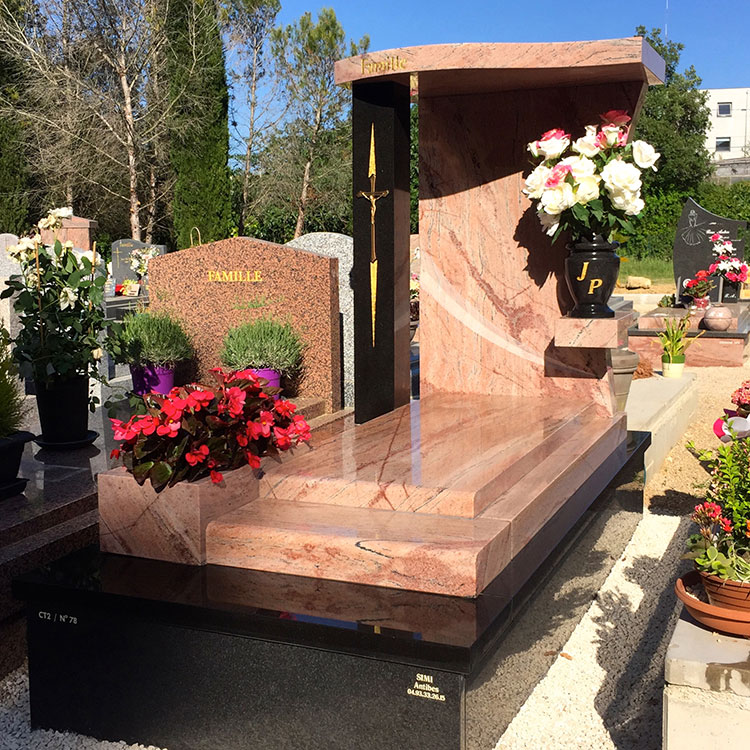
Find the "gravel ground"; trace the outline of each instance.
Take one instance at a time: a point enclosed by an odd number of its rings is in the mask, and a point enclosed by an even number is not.
[[[731,407],[730,395],[750,373],[748,367],[738,368],[692,368],[698,377],[699,407],[684,436],[673,448],[659,473],[646,486],[647,510],[623,556],[617,561],[600,592],[562,650],[570,659],[559,657],[522,707],[498,743],[495,750],[537,750],[554,747],[563,750],[661,750],[661,733],[664,654],[680,611],[673,592],[674,578],[690,564],[681,559],[689,526],[688,516],[699,497],[707,475],[684,445],[690,439],[701,449],[719,445],[711,426],[725,407]]]
[[[699,408],[683,439],[673,448],[662,469],[646,487],[648,509],[622,557],[617,562],[594,601],[563,648],[566,657],[559,656],[497,743],[496,750],[582,749],[657,750],[661,747],[661,700],[664,654],[679,612],[672,589],[675,576],[688,564],[681,560],[688,523],[687,517],[701,492],[695,487],[705,480],[705,473],[683,445],[691,439],[700,447],[713,447],[718,443],[710,427],[723,408],[731,406],[729,396],[744,378],[750,378],[750,368],[698,368]],[[144,746],[102,742],[75,735],[29,730],[28,683],[26,668],[21,668],[0,682],[0,750],[144,750]]]

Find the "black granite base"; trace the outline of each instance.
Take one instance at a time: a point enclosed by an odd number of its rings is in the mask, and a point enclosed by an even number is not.
[[[474,600],[212,566],[201,568],[105,554],[90,548],[17,580],[13,591],[27,601],[31,715],[32,727],[74,731],[103,739],[145,743],[176,750],[325,749],[490,750],[547,665],[546,650],[537,646],[554,631],[563,643],[627,542],[641,514],[643,453],[648,444],[647,435],[631,435],[630,460],[596,502],[581,515],[556,550],[538,548],[537,572],[510,598],[503,575],[519,578],[513,566]],[[574,601],[557,597],[560,587],[574,579],[580,596]],[[506,643],[515,662],[512,673],[502,666]],[[594,547],[609,551],[603,557],[591,553]],[[549,523],[573,523],[557,515]]]

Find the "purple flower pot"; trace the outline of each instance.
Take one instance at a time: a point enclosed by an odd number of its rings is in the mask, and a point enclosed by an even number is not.
[[[133,387],[133,392],[140,396],[150,392],[155,392],[166,395],[174,387],[174,369],[153,365],[138,366],[130,365]]]
[[[279,372],[270,368],[254,369],[253,367],[253,372],[259,377],[267,381],[267,386],[270,388],[280,388],[280,380],[281,376]],[[278,400],[279,395],[272,396],[273,400]]]

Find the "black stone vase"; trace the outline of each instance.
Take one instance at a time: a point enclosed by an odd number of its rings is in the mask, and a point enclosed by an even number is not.
[[[587,318],[614,318],[614,311],[609,308],[607,303],[615,287],[619,271],[620,259],[615,251],[620,245],[616,242],[607,242],[596,235],[592,240],[582,239],[577,240],[567,246],[571,253],[565,260],[565,276],[568,287],[576,303],[574,308],[568,313],[568,317]]]
[[[51,383],[35,381],[37,405],[40,420],[41,434],[35,441],[44,448],[61,450],[76,448],[89,444],[98,436],[96,432],[88,430],[88,376],[82,375]]]

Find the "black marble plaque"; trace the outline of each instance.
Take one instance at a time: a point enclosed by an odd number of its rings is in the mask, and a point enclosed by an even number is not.
[[[409,90],[407,76],[405,82],[353,83],[353,211],[354,261],[352,275],[354,294],[354,338],[355,422],[362,423],[407,403],[410,395],[409,326]]]
[[[744,240],[738,239],[738,230],[747,228],[746,222],[724,218],[707,211],[691,198],[686,201],[677,229],[673,251],[673,265],[675,282],[682,301],[688,303],[692,300],[682,294],[684,280],[694,277],[698,270],[707,270],[716,258],[710,236],[718,231],[724,239],[731,240],[735,249],[735,256],[743,260],[744,255]],[[720,285],[718,278],[714,279],[715,287],[709,295],[712,301],[719,301]]]
[[[131,269],[129,258],[134,249],[150,248],[154,248],[161,254],[166,253],[166,246],[147,243],[131,239],[121,239],[113,242],[111,247],[112,273],[112,277],[117,285],[128,279],[136,280],[138,277],[135,271]]]

